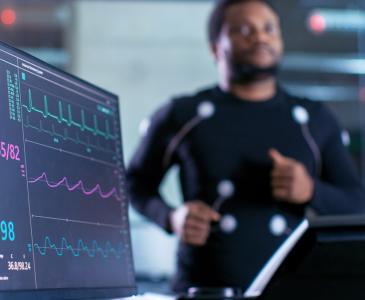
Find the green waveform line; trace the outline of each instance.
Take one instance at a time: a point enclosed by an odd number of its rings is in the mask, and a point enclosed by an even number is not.
[[[76,134],[76,138],[71,137],[68,133],[67,128],[64,128],[64,132],[63,134],[56,132],[56,131],[53,124],[52,125],[52,130],[45,129],[42,124],[42,120],[39,120],[39,127],[31,124],[30,123],[28,115],[26,118],[26,122],[24,123],[24,127],[33,129],[39,132],[43,132],[53,137],[55,137],[61,139],[65,141],[68,140],[76,144],[84,145],[87,149],[92,148],[99,151],[105,152],[110,154],[114,154],[114,151],[109,150],[94,144],[81,140],[78,134]]]
[[[123,247],[121,243],[119,243],[117,249],[113,247],[111,243],[107,241],[104,246],[100,246],[97,241],[93,240],[90,247],[81,239],[78,240],[75,248],[69,243],[65,237],[62,237],[60,246],[58,247],[51,241],[50,237],[46,236],[42,246],[36,242],[34,245],[34,249],[38,251],[40,255],[45,256],[47,255],[47,251],[53,250],[57,255],[57,256],[61,256],[65,255],[65,252],[68,251],[75,257],[79,257],[81,254],[81,252],[85,252],[90,258],[94,258],[97,256],[98,252],[102,258],[106,259],[113,255],[117,259],[122,258],[123,254]],[[30,245],[28,245],[29,250],[31,250]]]
[[[48,104],[48,100],[45,94],[43,98],[44,106],[44,110],[43,110],[34,106],[33,107],[32,92],[29,88],[28,91],[28,105],[23,104],[22,106],[30,113],[33,111],[41,114],[45,118],[49,117],[55,119],[59,124],[64,123],[69,127],[73,126],[79,128],[82,132],[87,131],[91,132],[94,136],[98,135],[104,137],[106,140],[111,139],[116,140],[117,136],[110,133],[110,127],[108,119],[105,119],[105,132],[98,128],[98,121],[97,116],[93,113],[93,127],[87,126],[85,119],[85,111],[81,108],[81,124],[73,120],[72,113],[72,109],[70,104],[67,104],[67,112],[65,117],[63,106],[61,101],[58,101],[58,115],[53,114],[49,110]]]

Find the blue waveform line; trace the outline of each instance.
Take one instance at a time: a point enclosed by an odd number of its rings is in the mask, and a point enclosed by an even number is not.
[[[82,145],[86,147],[86,149],[92,148],[93,149],[110,154],[114,154],[114,151],[104,148],[98,145],[92,144],[92,143],[81,140],[78,134],[76,134],[76,138],[69,136],[67,128],[64,128],[64,134],[58,133],[55,129],[53,124],[52,126],[52,130],[48,130],[43,127],[42,122],[43,121],[39,120],[39,127],[31,124],[30,123],[28,115],[26,118],[26,122],[24,123],[24,127],[29,128],[30,128],[39,132],[42,132],[47,134],[58,139],[61,139],[65,141],[70,141],[76,144]]]
[[[98,244],[95,240],[91,241],[91,246],[89,246],[81,239],[78,240],[76,247],[74,247],[69,243],[65,237],[62,237],[61,242],[59,247],[54,243],[52,242],[50,237],[46,236],[44,242],[43,246],[39,245],[38,243],[34,243],[34,249],[37,250],[40,255],[46,256],[48,251],[53,251],[59,256],[63,256],[66,252],[70,252],[74,257],[80,257],[83,251],[91,258],[95,258],[99,254],[101,258],[107,259],[113,256],[117,259],[122,258],[123,250],[122,243],[119,243],[117,248],[113,247],[111,242],[107,241],[103,247]]]

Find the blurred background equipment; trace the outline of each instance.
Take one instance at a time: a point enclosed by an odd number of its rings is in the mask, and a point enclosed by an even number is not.
[[[130,159],[139,139],[140,127],[142,132],[152,111],[173,95],[190,92],[202,86],[216,83],[216,70],[206,40],[206,21],[214,0],[127,0],[112,1],[104,0],[45,1],[39,0],[0,0],[0,39],[24,50],[72,73],[115,92],[120,96],[123,115],[123,134],[126,163]],[[365,6],[362,0],[272,0],[281,15],[286,49],[280,77],[283,84],[295,94],[326,102],[341,121],[344,128],[343,138],[354,158],[365,183],[365,33]],[[165,281],[173,274],[176,239],[166,234],[140,217],[132,211],[132,234],[137,274],[149,291],[166,288]],[[177,205],[181,199],[176,182],[176,170],[172,170],[166,181],[163,192],[172,205]],[[154,280],[160,284],[154,285]]]
[[[0,38],[1,40],[24,50],[55,65],[64,69],[69,69],[71,66],[70,58],[68,40],[69,35],[72,30],[72,13],[70,4],[63,0],[53,1],[32,0],[30,1],[13,1],[0,0]]]

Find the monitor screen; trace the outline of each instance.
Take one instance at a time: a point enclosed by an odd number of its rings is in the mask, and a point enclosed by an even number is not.
[[[48,299],[52,297],[80,299],[96,297],[102,298],[128,296],[135,293],[135,280],[131,249],[127,202],[124,185],[125,180],[118,101],[117,96],[54,68],[22,52],[1,43],[0,48],[0,275],[0,299],[23,299],[32,296],[36,299]]]

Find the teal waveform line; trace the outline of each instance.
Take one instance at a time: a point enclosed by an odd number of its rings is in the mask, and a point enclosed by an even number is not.
[[[53,251],[59,256],[63,256],[67,252],[71,253],[75,257],[80,257],[83,252],[91,258],[95,258],[99,254],[101,258],[107,259],[113,256],[117,259],[122,258],[123,252],[123,248],[122,243],[119,243],[117,248],[114,248],[111,242],[107,241],[104,246],[100,246],[98,242],[94,240],[92,241],[90,246],[85,243],[82,239],[78,239],[77,243],[75,247],[70,244],[65,237],[61,237],[61,242],[59,246],[52,242],[50,237],[46,236],[43,245],[37,244],[39,243],[34,243],[34,250],[37,250],[40,255],[46,256],[48,251]],[[29,244],[29,251],[31,251],[31,247]]]
[[[93,127],[87,126],[85,119],[85,111],[81,108],[81,124],[72,119],[73,114],[71,105],[67,103],[67,112],[65,117],[62,101],[58,101],[58,115],[53,114],[49,110],[48,104],[48,100],[45,94],[43,98],[44,106],[43,110],[34,106],[33,105],[32,93],[31,89],[28,89],[28,104],[26,105],[24,104],[22,105],[29,113],[34,112],[40,113],[44,118],[51,118],[55,119],[59,123],[65,123],[69,127],[73,126],[84,132],[85,131],[90,131],[94,136],[98,135],[103,137],[108,140],[109,139],[115,140],[118,137],[115,135],[110,133],[110,127],[108,119],[105,119],[105,131],[100,130],[98,127],[98,120],[97,116],[93,113]]]
[[[26,116],[26,122],[24,123],[24,127],[33,129],[34,130],[45,133],[55,138],[64,140],[65,141],[70,141],[76,144],[82,145],[86,147],[86,149],[94,149],[98,151],[100,151],[111,154],[114,154],[115,152],[105,148],[98,145],[93,144],[88,141],[84,141],[80,139],[79,135],[76,133],[76,137],[71,137],[68,133],[68,132],[67,128],[64,128],[64,130],[63,134],[59,133],[55,130],[54,126],[52,123],[52,128],[51,130],[45,129],[43,125],[42,120],[39,120],[39,127],[34,125],[30,124],[29,118],[30,117]]]

